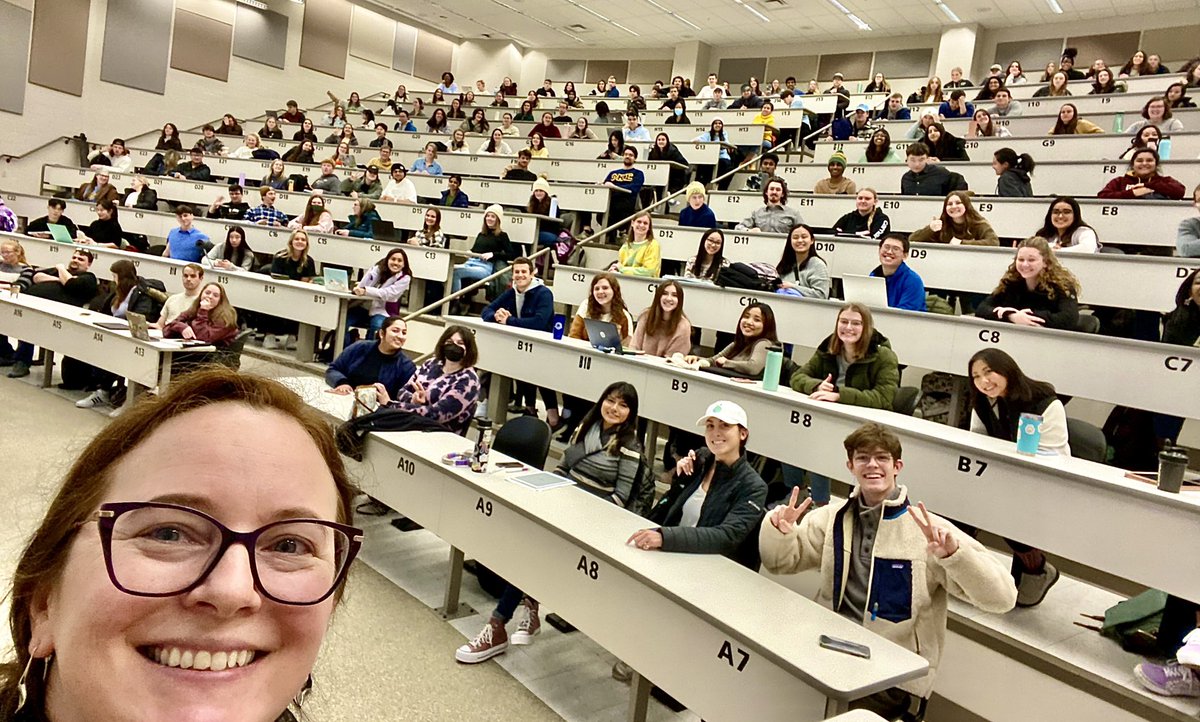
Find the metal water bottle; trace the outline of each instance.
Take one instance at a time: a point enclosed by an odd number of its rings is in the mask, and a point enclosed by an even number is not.
[[[1157,150],[1160,160],[1167,160],[1170,158],[1172,143],[1171,138],[1163,138],[1159,142]]]
[[[762,383],[762,388],[766,391],[776,392],[779,387],[779,379],[783,356],[783,345],[773,344],[768,348]]]
[[[490,453],[490,448],[492,441],[492,424],[491,420],[485,419],[478,420],[479,434],[476,445],[471,456],[470,467],[473,472],[486,473],[488,466],[488,460]]]

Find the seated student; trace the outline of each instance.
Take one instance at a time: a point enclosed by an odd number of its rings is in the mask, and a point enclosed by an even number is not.
[[[206,268],[216,268],[227,271],[234,270],[253,271],[256,261],[252,250],[245,239],[245,233],[243,229],[235,225],[230,225],[224,242],[214,245],[201,259],[201,265]]]
[[[995,103],[991,108],[986,109],[990,116],[1005,118],[1015,118],[1023,115],[1024,105],[1019,101],[1013,100],[1009,89],[1002,88],[996,92]],[[1005,136],[1010,134],[1007,128],[1000,127],[993,135]],[[975,117],[978,120],[978,111],[984,109],[977,109]]]
[[[360,282],[354,286],[352,293],[369,301],[369,305],[355,304],[348,309],[346,346],[358,339],[356,327],[368,327],[368,339],[375,336],[388,316],[387,305],[399,301],[411,284],[412,274],[406,252],[401,248],[394,248],[367,270]]]
[[[1193,217],[1182,220],[1177,228],[1176,248],[1179,256],[1192,258],[1200,256],[1200,217]],[[1200,185],[1193,190],[1193,206],[1200,211]]]
[[[974,209],[968,193],[961,191],[953,191],[945,197],[942,214],[936,217],[925,227],[911,234],[909,238],[910,242],[924,242],[947,243],[954,245],[966,245],[999,246],[999,240],[989,222]]]
[[[263,139],[282,140],[283,138],[282,131],[279,125],[279,119],[273,115],[268,115],[264,121],[264,126],[258,132],[259,137]]]
[[[158,210],[158,199],[157,192],[151,188],[144,175],[136,175],[130,181],[130,187],[121,203],[125,207],[130,207],[140,210]]]
[[[926,128],[925,133],[925,144],[928,148],[931,159],[935,162],[956,161],[970,161],[965,149],[965,143],[962,139],[958,138],[945,129],[939,121]]]
[[[210,237],[206,234],[193,226],[194,211],[191,205],[181,204],[176,207],[176,215],[179,222],[179,226],[170,230],[167,237],[167,243],[163,253],[163,257],[195,263],[199,263],[205,252],[204,244],[210,241]]]
[[[635,216],[629,225],[629,233],[625,235],[619,249],[618,259],[611,265],[609,270],[624,274],[656,278],[661,275],[661,247],[653,231],[650,212],[642,212]]]
[[[878,128],[872,134],[865,150],[858,163],[900,163],[904,160],[897,151],[891,147],[891,138],[887,130],[883,128]]]
[[[1079,323],[1078,297],[1080,284],[1073,274],[1060,263],[1045,239],[1035,236],[1019,242],[1014,260],[991,295],[982,301],[976,309],[976,316],[992,320],[1008,321],[1017,325],[1075,330]]]
[[[260,141],[260,137],[254,133],[250,133],[245,136],[243,145],[238,147],[228,154],[228,157],[238,159],[251,159],[255,157],[255,152],[260,150],[261,146]]]
[[[259,188],[261,204],[246,213],[245,220],[253,224],[274,227],[285,227],[288,221],[287,215],[274,207],[277,196],[275,189],[265,185]]]
[[[1095,253],[1099,251],[1099,241],[1095,230],[1083,221],[1079,204],[1073,197],[1061,196],[1053,199],[1047,210],[1043,225],[1034,235],[1044,238],[1056,252]]]
[[[1011,148],[1005,147],[997,150],[993,155],[992,166],[998,177],[996,195],[1002,197],[1030,197],[1034,194],[1029,176],[1036,166],[1034,159],[1027,153],[1018,154]]]
[[[343,179],[335,173],[335,161],[331,157],[321,161],[321,168],[319,177],[313,181],[310,185],[313,190],[331,194],[340,194],[343,181]]]
[[[766,152],[758,156],[757,163],[757,172],[747,178],[744,190],[751,191],[761,191],[770,179],[777,176],[777,170],[779,159],[778,154],[771,152]]]
[[[943,119],[968,118],[973,116],[975,108],[973,104],[966,99],[966,93],[960,89],[956,89],[951,92],[948,100],[941,103],[938,109],[938,115]],[[976,100],[990,100],[991,96],[985,98],[977,96]]]
[[[476,282],[495,272],[497,263],[506,264],[516,257],[517,253],[502,226],[504,212],[501,206],[494,204],[487,207],[480,232],[472,245],[471,252],[481,254],[480,257],[467,259],[464,263],[455,265],[453,271],[452,293],[461,290],[465,281]]]
[[[270,163],[268,174],[260,181],[260,192],[262,188],[271,188],[277,190],[290,190],[289,185],[291,182],[290,178],[286,171],[286,167],[282,158],[274,158]]]
[[[0,241],[0,287],[7,289],[9,285],[19,279],[20,273],[29,267],[24,249],[16,238],[5,238]],[[14,351],[6,335],[0,333],[0,367],[6,367],[14,365],[16,361]],[[5,217],[0,214],[0,221]],[[0,209],[8,210],[1,205]]]
[[[310,119],[306,119],[300,122],[300,129],[293,134],[292,140],[301,143],[308,141],[315,145],[319,140],[315,133],[315,128],[313,123]]]
[[[305,139],[297,145],[283,154],[280,158],[285,162],[301,164],[310,164],[315,163],[316,141]]]
[[[432,356],[415,371],[395,394],[382,383],[375,383],[380,405],[420,417],[435,429],[442,429],[464,435],[477,407],[481,385],[475,368],[478,358],[478,352],[473,333],[464,326],[451,325],[446,327],[436,343]]]
[[[349,124],[340,127],[340,129],[331,134],[326,137],[325,142],[328,145],[339,145],[344,143],[348,146],[358,146],[359,142],[355,134],[355,127]]]
[[[723,255],[724,238],[723,231],[718,228],[713,228],[703,234],[697,248],[696,254],[689,258],[684,267],[684,278],[697,281],[705,281],[713,283],[721,269],[728,267],[729,262]]]
[[[786,181],[778,176],[772,176],[764,184],[762,194],[764,205],[752,211],[750,215],[736,225],[736,229],[758,231],[772,233],[784,233],[796,224],[804,222],[799,211],[787,206],[788,190]],[[829,165],[834,166],[832,158]]]
[[[851,302],[842,306],[837,315],[834,332],[820,344],[808,362],[792,374],[790,381],[792,388],[814,400],[871,408],[890,410],[900,379],[898,361],[888,339],[875,328],[870,310],[863,304]],[[816,505],[823,506],[830,501],[830,481],[828,477],[808,472],[811,495]],[[803,485],[805,469],[783,462],[782,469],[786,490]]]
[[[718,118],[711,121],[709,130],[693,138],[693,142],[715,142],[720,144],[718,151],[717,176],[725,176],[734,166],[729,149],[723,121]],[[714,176],[712,166],[697,166],[695,179],[705,185],[712,180]],[[718,181],[718,188],[723,191],[727,189],[732,180],[732,174]],[[612,141],[612,134],[610,134],[610,145]]]
[[[83,307],[96,296],[98,289],[97,277],[89,270],[94,257],[89,250],[75,248],[68,263],[41,269],[25,268],[13,287],[13,291],[79,307]],[[33,357],[34,344],[20,341],[13,359],[13,367],[8,374],[9,379],[28,376]]]
[[[374,224],[381,219],[373,201],[364,196],[355,200],[352,213],[348,218],[347,225],[334,231],[335,234],[348,237],[372,239],[374,232]]]
[[[75,223],[63,213],[68,205],[64,200],[57,198],[48,198],[47,203],[47,215],[29,222],[24,233],[32,237],[47,238],[53,237],[49,230],[49,225],[53,224],[62,225],[71,238],[78,238],[79,230]]]
[[[238,221],[244,220],[250,208],[249,204],[244,201],[244,191],[241,185],[234,183],[228,187],[229,201],[225,203],[225,195],[218,195],[207,209],[207,218]]]
[[[847,195],[855,193],[857,189],[856,184],[844,175],[847,161],[845,154],[840,151],[835,151],[831,155],[827,164],[828,178],[819,179],[814,186],[813,193],[818,194],[842,194]],[[799,218],[794,222],[800,222]]]
[[[81,237],[79,241],[86,244],[96,244],[119,249],[128,245],[123,236],[123,231],[119,222],[117,204],[113,201],[105,199],[95,203],[95,210],[98,218],[85,228],[80,229]]]
[[[533,182],[537,180],[538,176],[529,169],[529,165],[533,156],[532,152],[527,148],[521,148],[516,155],[516,162],[507,166],[501,176],[501,180],[515,180]]]
[[[493,129],[488,140],[484,141],[479,147],[478,154],[498,155],[511,157],[513,153],[512,149],[505,140],[505,134],[502,128],[497,127]]]
[[[171,295],[167,297],[159,313],[159,317],[153,326],[161,331],[166,324],[176,318],[184,311],[190,308],[198,297],[204,275],[204,268],[198,264],[188,263],[180,271],[182,291]]]
[[[383,185],[380,180],[378,167],[367,167],[362,173],[355,176],[347,177],[343,184],[343,192],[352,197],[374,200],[379,200],[383,192]]]
[[[270,276],[308,283],[318,274],[316,262],[308,253],[310,245],[308,232],[303,229],[296,229],[292,233],[285,248],[274,255],[269,270]],[[264,334],[263,348],[268,350],[286,347],[294,341],[290,336],[295,336],[298,330],[298,322],[265,314],[257,314],[257,332]]]
[[[769,305],[756,301],[751,301],[742,312],[739,318],[733,342],[712,357],[705,358],[695,355],[686,355],[685,360],[689,363],[699,363],[701,367],[714,365],[746,377],[760,377],[764,370],[769,347],[779,343],[774,313]]]
[[[1107,68],[1102,68],[1096,74],[1089,95],[1105,95],[1110,94],[1123,93],[1127,91],[1127,86],[1123,83],[1118,83],[1115,78],[1113,72]]]
[[[970,397],[971,408],[970,431],[1016,443],[1021,414],[1029,413],[1041,416],[1039,452],[1055,453],[1064,457],[1070,457],[1067,418],[1064,407],[1051,384],[1025,376],[1013,358],[1000,349],[986,348],[974,354],[967,365],[972,382]],[[1059,571],[1047,561],[1042,551],[1016,541],[1004,539],[1013,552],[1011,572],[1017,587],[1017,606],[1029,607],[1038,605],[1059,577]]]
[[[948,591],[986,612],[1003,613],[1013,608],[1017,594],[1011,579],[989,551],[945,520],[927,513],[922,502],[912,507],[905,487],[896,483],[903,466],[901,441],[892,431],[875,422],[860,426],[844,440],[848,469],[857,483],[848,501],[808,511],[813,502],[799,500],[799,489],[795,489],[789,502],[773,509],[761,525],[758,540],[763,566],[774,574],[791,574],[818,568],[822,581],[817,601],[866,628],[926,658],[930,671],[926,676],[852,702],[851,707],[871,710],[889,719],[908,712],[932,693],[945,633]],[[846,563],[843,574],[836,572]]]
[[[1103,130],[1092,122],[1079,117],[1077,107],[1071,103],[1066,103],[1060,108],[1054,128],[1050,131],[1050,135],[1097,134],[1103,134]]]
[[[1179,119],[1174,117],[1168,102],[1165,97],[1154,97],[1146,102],[1141,113],[1143,119],[1135,122],[1126,129],[1127,134],[1135,134],[1144,127],[1148,125],[1154,125],[1165,135],[1184,131],[1183,123]]]
[[[1147,148],[1135,150],[1130,159],[1130,170],[1123,175],[1111,179],[1098,194],[1099,198],[1120,199],[1179,200],[1185,196],[1186,190],[1182,183],[1172,177],[1159,174],[1159,157],[1157,151]]]
[[[335,394],[350,395],[357,386],[381,385],[389,398],[396,396],[417,370],[415,365],[402,350],[407,337],[407,325],[401,316],[388,316],[373,330],[368,339],[347,345],[339,356],[330,364],[325,374],[325,382]],[[382,394],[379,401],[384,404]]]
[[[423,156],[414,161],[410,172],[414,173],[435,176],[439,176],[443,174],[443,169],[437,161],[438,153],[437,144],[431,142],[426,144],[423,150]]]
[[[888,99],[886,106],[877,112],[875,116],[876,120],[911,120],[911,111],[905,106],[903,94],[897,92],[892,94]]]
[[[1174,110],[1196,108],[1194,100],[1186,95],[1188,86],[1182,82],[1177,82],[1171,84],[1168,88],[1165,97],[1170,108]]]
[[[1047,86],[1040,88],[1033,94],[1033,98],[1054,97],[1066,97],[1072,95],[1071,91],[1067,88],[1068,78],[1066,74],[1060,70],[1052,75]]]
[[[563,455],[556,472],[577,482],[582,489],[627,508],[634,506],[640,480],[638,474],[642,467],[642,448],[637,439],[638,417],[638,398],[636,388],[629,383],[617,381],[605,388],[598,401],[587,414]],[[510,644],[520,646],[532,644],[541,627],[539,603],[512,584],[507,583],[488,622],[476,637],[456,650],[455,660],[468,664],[483,662],[506,651]],[[513,617],[519,605],[525,612],[515,632],[509,637],[505,626]]]
[[[462,178],[459,174],[450,174],[447,178],[447,189],[441,192],[440,199],[435,204],[443,207],[466,208],[470,206],[470,200],[467,194],[461,190]]]
[[[325,198],[321,195],[312,195],[307,202],[304,212],[293,219],[288,224],[288,228],[293,230],[300,229],[316,233],[331,234],[335,229],[332,214],[326,207]]]
[[[871,271],[870,276],[885,277],[888,307],[917,311],[926,311],[926,293],[922,278],[905,263],[910,249],[909,237],[899,233],[887,233],[880,242],[879,251],[880,266]]]
[[[687,355],[691,349],[692,325],[684,313],[684,291],[682,285],[672,279],[658,285],[651,304],[638,318],[631,347],[648,355],[660,357],[669,357],[676,353]]]
[[[798,224],[789,229],[780,260],[776,267],[781,283],[778,293],[809,298],[828,299],[830,290],[830,275],[827,264],[816,251],[813,229],[805,224]]]
[[[938,121],[938,117],[935,111],[931,109],[925,109],[917,120],[906,132],[905,137],[909,140],[918,140],[923,141],[927,127]]]
[[[558,198],[554,197],[547,179],[539,177],[532,183],[531,192],[525,209],[527,213],[546,217],[546,220],[539,220],[538,235],[538,245],[551,246],[556,243],[565,225],[560,217]],[[571,214],[564,214],[563,218],[570,219]]]
[[[878,208],[878,197],[876,191],[871,188],[862,188],[856,194],[856,209],[842,216],[834,225],[834,231],[838,234],[849,234],[876,239],[882,238],[890,229],[890,218]]]
[[[614,324],[620,334],[622,345],[628,347],[632,341],[634,326],[634,320],[622,297],[619,279],[612,273],[602,272],[596,274],[590,281],[588,298],[579,305],[568,330],[568,336],[585,341],[589,338],[584,324],[585,319],[606,321]]]
[[[553,138],[557,139],[562,137],[561,132],[554,122],[552,113],[548,112],[543,112],[541,116],[541,121],[533,126],[527,135],[530,139],[535,134],[540,135],[543,139],[548,138]]]
[[[430,207],[424,212],[422,228],[413,232],[407,242],[412,245],[440,248],[448,248],[448,240],[440,228],[441,218],[441,210],[435,207]]]
[[[691,169],[687,160],[677,146],[671,142],[668,134],[663,131],[655,135],[654,144],[649,151],[647,159],[651,161],[662,161],[675,163],[682,167],[670,166],[666,189],[668,193],[673,193],[685,187],[691,174]]]
[[[961,178],[957,178],[943,166],[930,160],[930,148],[921,142],[915,142],[908,145],[906,152],[906,164],[909,170],[901,177],[900,190],[902,195],[933,196],[945,197],[951,190],[958,190]]]
[[[128,173],[133,172],[134,168],[133,158],[129,155],[124,138],[115,138],[108,148],[102,151],[88,161],[93,170],[101,171],[103,166],[109,166],[113,172]]]
[[[411,179],[407,178],[408,172],[404,165],[400,163],[395,163],[390,166],[390,180],[383,189],[380,197],[381,201],[387,201],[411,204],[417,203],[418,199],[415,185]]]
[[[379,146],[379,155],[368,161],[367,166],[376,168],[383,172],[389,172],[393,164],[392,153],[393,148],[390,141],[385,140],[383,144]]]
[[[164,326],[163,333],[164,338],[178,338],[201,341],[222,348],[232,343],[238,332],[237,314],[223,287],[219,283],[211,282],[204,285],[191,308],[185,311]]]
[[[106,168],[105,170],[97,171],[89,182],[78,187],[72,196],[77,200],[93,202],[103,200],[116,201],[119,195],[117,188],[111,184],[109,172]]]

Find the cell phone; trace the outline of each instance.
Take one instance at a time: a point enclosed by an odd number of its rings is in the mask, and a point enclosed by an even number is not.
[[[525,466],[522,462],[500,462],[496,464],[497,468],[504,469],[519,469]]]
[[[819,645],[823,648],[866,659],[870,659],[871,655],[870,649],[868,646],[843,639],[822,634],[819,638]]]

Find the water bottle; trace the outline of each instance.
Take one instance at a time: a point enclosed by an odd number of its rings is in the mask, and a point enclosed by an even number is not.
[[[556,314],[553,319],[553,327],[552,325],[553,337],[556,340],[560,340],[563,338],[565,329],[566,317],[561,314]]]
[[[773,392],[778,390],[779,386],[779,379],[783,356],[783,347],[778,344],[772,344],[768,349],[762,383],[763,390]]]
[[[1158,482],[1158,488],[1163,491],[1177,494],[1181,491],[1184,474],[1188,463],[1188,456],[1182,448],[1167,446],[1159,453]]]
[[[1124,133],[1124,111],[1117,113],[1114,118],[1113,128],[1113,132],[1118,133]]]
[[[486,473],[488,466],[488,460],[492,438],[492,422],[487,419],[481,419],[477,421],[479,429],[479,436],[476,444],[471,456],[470,467],[473,472],[482,473]]]
[[[1160,140],[1157,150],[1160,160],[1168,160],[1170,156],[1172,144],[1172,140],[1168,137]]]
[[[1016,449],[1018,453],[1032,456],[1037,454],[1040,438],[1040,426],[1043,419],[1041,415],[1029,413],[1022,413],[1019,420],[1017,444]]]

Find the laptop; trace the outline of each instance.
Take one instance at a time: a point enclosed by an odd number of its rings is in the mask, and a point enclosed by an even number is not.
[[[126,311],[126,318],[131,336],[136,339],[144,341],[151,341],[147,319],[144,315],[134,312]]]
[[[344,269],[335,268],[327,266],[323,270],[323,285],[327,290],[344,293],[349,291],[349,285],[348,272]]]
[[[393,221],[382,219],[373,221],[373,227],[372,227],[374,239],[386,241],[394,241],[396,238],[396,233]]]
[[[52,237],[56,242],[65,243],[74,243],[74,240],[71,236],[65,225],[61,224],[48,224],[47,227]]]
[[[609,352],[623,353],[620,334],[614,323],[592,319],[584,319],[587,334],[592,346],[598,350]]]
[[[848,302],[859,302],[869,307],[882,308],[888,308],[888,302],[885,278],[862,275],[844,274],[842,278],[844,300]]]

